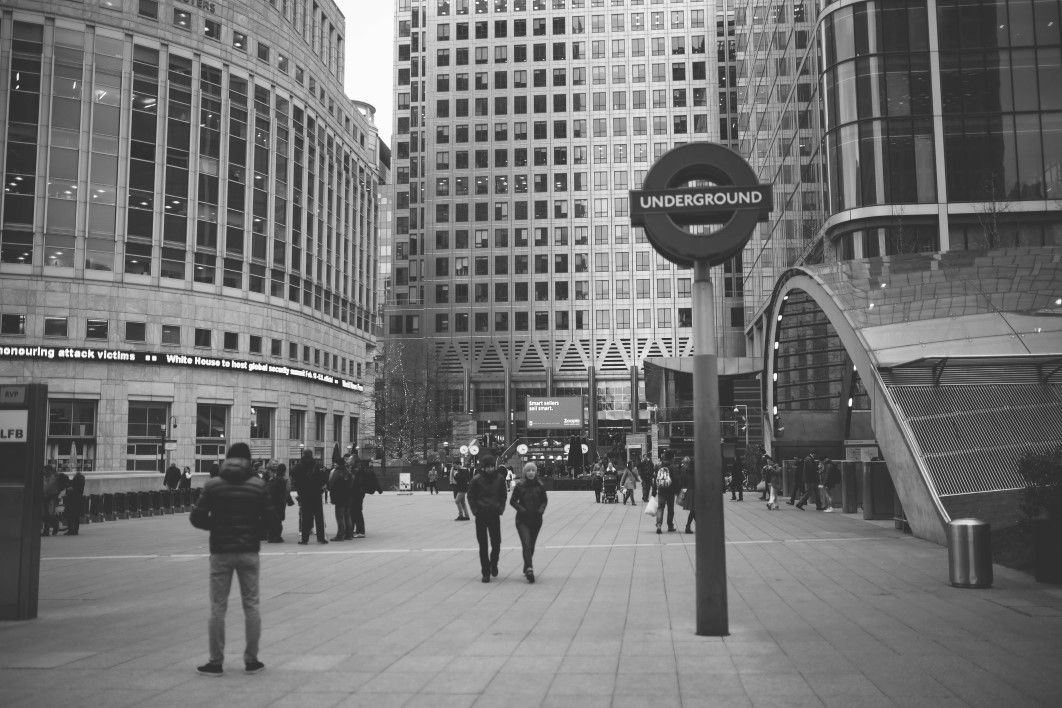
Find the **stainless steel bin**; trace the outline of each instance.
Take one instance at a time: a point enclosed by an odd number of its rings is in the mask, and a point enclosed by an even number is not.
[[[954,587],[975,588],[986,588],[992,586],[993,576],[991,541],[991,525],[978,519],[964,518],[953,520],[947,524],[946,532],[948,548],[949,581]]]

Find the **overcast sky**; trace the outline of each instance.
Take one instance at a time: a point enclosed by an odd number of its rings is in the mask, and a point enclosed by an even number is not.
[[[369,102],[377,109],[376,122],[381,138],[390,146],[393,117],[393,67],[394,0],[335,0],[346,18],[345,47],[345,88],[349,97]]]

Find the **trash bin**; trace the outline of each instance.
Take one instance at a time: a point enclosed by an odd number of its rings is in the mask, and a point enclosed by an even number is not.
[[[952,520],[948,523],[946,531],[947,537],[950,584],[956,587],[975,588],[986,588],[992,586],[993,576],[991,541],[991,525],[978,519],[964,518]]]

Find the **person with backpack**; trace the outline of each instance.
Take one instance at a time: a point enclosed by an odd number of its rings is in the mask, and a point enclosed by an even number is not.
[[[656,518],[656,533],[660,534],[666,506],[667,509],[667,518],[668,532],[675,532],[674,519],[674,504],[677,491],[671,473],[670,466],[672,462],[672,456],[670,451],[662,451],[660,455],[660,464],[656,471],[653,484],[653,495],[657,497],[658,503]]]
[[[337,526],[336,536],[330,540],[339,541],[349,540],[353,538],[354,530],[352,524],[351,509],[353,498],[354,476],[344,461],[336,461],[330,474],[328,484],[334,509]]]
[[[350,505],[353,534],[347,538],[364,538],[366,533],[365,521],[363,508],[365,495],[383,492],[368,461],[351,458],[353,477]]]

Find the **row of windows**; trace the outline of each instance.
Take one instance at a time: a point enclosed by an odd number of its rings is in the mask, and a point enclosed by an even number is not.
[[[560,311],[538,311],[494,312],[492,317],[490,312],[458,313],[442,313],[434,315],[434,333],[465,332],[487,333],[492,332],[523,332],[532,331],[562,331],[591,329],[590,310]],[[594,310],[593,329],[632,329],[631,310],[626,308]],[[656,308],[656,328],[670,328],[676,325],[681,328],[692,327],[692,308],[677,308],[677,320],[673,320],[672,308]],[[391,315],[389,321],[390,334],[420,334],[420,315]],[[649,308],[640,308],[635,310],[634,328],[647,329],[653,327],[653,310]]]
[[[614,58],[655,56],[682,56],[687,54],[694,55],[706,55],[706,37],[702,35],[650,37],[647,52],[646,38],[616,39],[610,41],[600,40],[587,43],[582,41],[528,44],[496,44],[489,46],[442,48],[436,49],[434,67],[458,66],[477,65],[496,64],[507,64],[511,61],[516,64],[528,62],[598,60],[610,56]],[[412,61],[410,68],[400,67],[399,76],[407,76],[401,71],[407,71],[411,77],[417,76],[424,63],[424,58],[410,56],[409,45],[399,45],[398,62]]]
[[[344,356],[290,341],[287,348],[287,358],[292,361],[299,361],[326,369],[360,378],[362,374],[362,363],[351,360]],[[213,329],[194,327],[192,335],[193,347],[211,349],[218,342],[224,352],[244,352],[265,356],[263,336],[249,335],[245,338],[236,332],[222,331],[220,342],[215,341]],[[158,331],[150,324],[151,339],[159,344],[167,346],[181,346],[185,341],[187,328],[177,324],[161,324]],[[43,337],[50,338],[82,339],[79,333],[71,332],[71,317],[43,317]],[[0,315],[0,335],[18,337],[24,337],[27,333],[27,314],[4,313]],[[111,341],[111,322],[106,319],[88,318],[85,323],[84,341],[105,343]],[[121,341],[132,343],[147,343],[149,338],[149,323],[142,321],[124,321]],[[273,337],[269,342],[269,356],[279,358],[284,356],[284,341]]]
[[[481,14],[509,12],[510,0],[435,0],[436,14],[440,16],[455,15]],[[575,9],[605,7],[607,0],[511,0],[512,12],[537,11]],[[652,5],[663,5],[665,0],[609,0],[609,4],[614,7]],[[409,10],[409,0],[399,0],[399,11]],[[670,0],[671,4],[683,4],[689,0]]]

